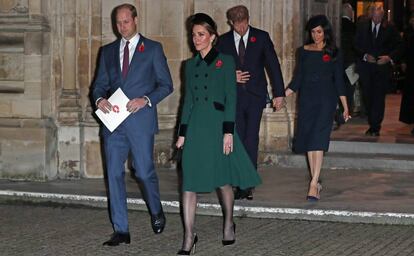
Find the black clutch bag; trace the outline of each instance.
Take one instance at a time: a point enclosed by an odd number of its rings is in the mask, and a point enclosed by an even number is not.
[[[176,150],[171,160],[178,161],[176,162],[181,162],[182,158],[182,149],[180,148]]]

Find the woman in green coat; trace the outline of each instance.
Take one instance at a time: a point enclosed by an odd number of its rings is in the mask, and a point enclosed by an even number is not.
[[[183,197],[182,201],[185,231],[182,248],[177,254],[182,255],[187,255],[194,249],[198,239],[193,230],[197,199],[197,193],[208,193],[217,189],[224,215],[223,236],[222,245],[229,245],[235,243],[235,225],[233,221],[233,214],[234,196],[232,186],[243,188],[255,187],[260,183],[260,179],[237,134],[234,130],[236,102],[236,86],[235,65],[233,57],[219,53],[213,46],[218,38],[216,23],[207,15],[202,13],[196,13],[191,19],[193,43],[198,53],[195,57],[186,62],[185,69],[186,89],[179,133],[179,137],[176,143],[177,148],[183,148],[182,162],[183,176]]]

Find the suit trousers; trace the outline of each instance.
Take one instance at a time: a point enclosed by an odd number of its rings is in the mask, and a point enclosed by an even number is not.
[[[237,94],[236,124],[236,129],[243,144],[252,162],[257,170],[258,147],[259,143],[259,136],[260,126],[264,105],[265,107],[265,99],[251,93],[247,90],[245,86],[241,85],[238,85]]]
[[[385,99],[387,91],[390,86],[391,72],[389,65],[380,65],[367,63],[363,63],[360,72],[360,80],[363,96],[363,98],[368,118],[368,123],[372,131],[380,131],[382,122],[384,117],[385,107]]]
[[[109,201],[112,224],[116,232],[128,232],[128,223],[125,178],[125,163],[128,158],[130,151],[132,156],[132,165],[135,175],[142,184],[142,193],[149,210],[152,215],[158,214],[161,210],[159,190],[159,183],[157,175],[154,168],[153,158],[154,134],[137,134],[133,131],[129,131],[121,124],[113,133],[105,136],[104,140],[107,171],[107,176],[109,188]]]

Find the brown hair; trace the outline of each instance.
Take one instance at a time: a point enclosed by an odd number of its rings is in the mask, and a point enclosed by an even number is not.
[[[228,11],[226,13],[227,19],[233,23],[235,22],[239,22],[244,20],[249,19],[249,12],[246,6],[242,5],[238,5],[228,9]]]
[[[191,30],[196,25],[200,25],[204,27],[209,33],[211,35],[215,34],[215,38],[212,44],[215,45],[218,39],[217,25],[216,24],[214,20],[208,15],[204,13],[196,13],[190,17],[190,22]]]
[[[134,5],[125,3],[126,4],[117,5],[119,6],[115,7],[115,14],[117,14],[119,10],[123,9],[127,9],[131,11],[132,18],[134,18],[138,16],[137,14],[137,10],[135,6]]]

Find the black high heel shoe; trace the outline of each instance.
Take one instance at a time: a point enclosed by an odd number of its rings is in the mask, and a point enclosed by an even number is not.
[[[226,246],[231,245],[235,243],[235,239],[231,239],[233,240],[222,240],[223,247],[224,246]],[[233,225],[234,237],[236,234],[236,225],[234,222]]]
[[[198,237],[195,233],[195,235],[192,246],[191,246],[190,250],[187,251],[187,250],[180,249],[177,253],[177,255],[188,255],[195,254],[196,252],[196,245],[198,241]]]

